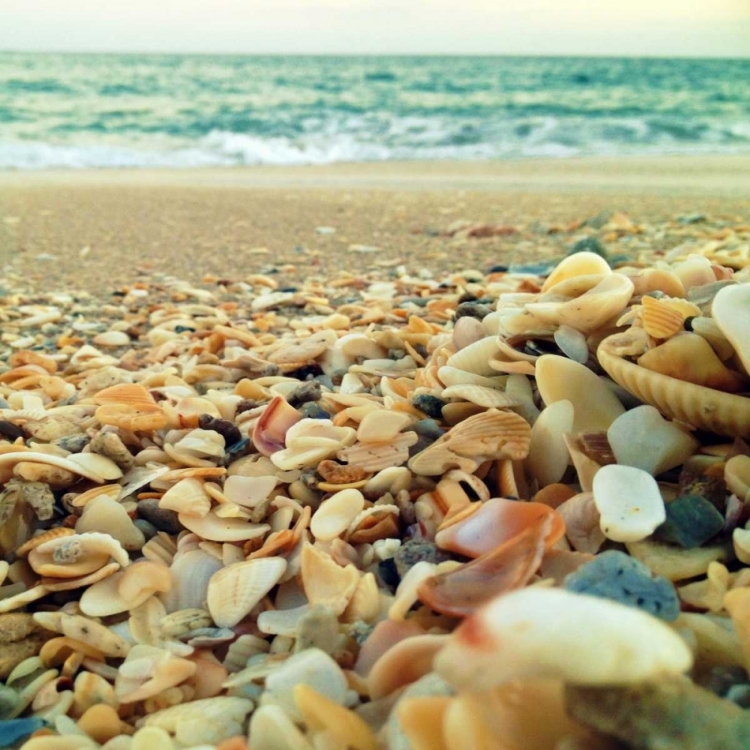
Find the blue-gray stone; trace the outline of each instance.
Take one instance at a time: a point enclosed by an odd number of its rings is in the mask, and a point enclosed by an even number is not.
[[[38,718],[23,718],[0,721],[0,747],[5,748],[18,741],[28,736],[39,729],[45,726],[45,722]]]
[[[657,530],[656,535],[662,540],[678,544],[685,548],[694,548],[700,546],[720,532],[724,525],[724,517],[708,499],[696,494],[686,494],[678,497],[674,500],[666,504],[666,521]]]
[[[678,617],[680,610],[680,603],[675,588],[669,580],[660,576],[654,576],[648,567],[639,561],[620,551],[610,550],[599,555],[593,560],[566,577],[563,587],[573,592],[601,597],[643,610],[663,620],[672,621]]]

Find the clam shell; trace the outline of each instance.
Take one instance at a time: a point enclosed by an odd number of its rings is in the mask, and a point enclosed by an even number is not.
[[[687,424],[722,435],[745,437],[750,437],[750,399],[676,379],[647,369],[632,363],[613,353],[613,349],[618,343],[623,334],[615,334],[602,341],[597,351],[597,357],[600,364],[612,379],[640,400],[657,408],[664,415]]]
[[[750,283],[726,286],[717,293],[712,303],[712,316],[725,336],[731,343],[741,361],[746,373],[750,374]]]
[[[216,625],[220,627],[232,627],[238,624],[280,580],[287,567],[286,559],[279,557],[266,557],[232,564],[216,572],[209,581],[207,592],[207,606]]]
[[[211,498],[204,488],[204,483],[199,479],[190,477],[180,480],[165,492],[159,500],[159,507],[176,511],[177,512],[202,518],[211,510]]]
[[[596,253],[586,251],[573,254],[563,259],[554,269],[547,278],[542,287],[542,292],[546,292],[562,281],[580,276],[599,274],[608,275],[612,272],[606,260]]]
[[[570,462],[570,456],[563,436],[574,428],[574,406],[568,399],[562,399],[547,406],[536,420],[532,428],[529,453],[525,461],[525,466],[529,474],[543,487],[560,481]]]
[[[116,404],[127,405],[144,412],[155,411],[159,411],[160,408],[150,393],[143,385],[128,383],[121,383],[109,387],[99,391],[93,396],[92,400],[99,405],[110,404]]]
[[[207,594],[207,589],[209,581],[214,574],[223,567],[222,562],[200,549],[193,549],[175,556],[170,568],[173,579],[173,584],[170,590],[160,597],[168,613],[186,609],[199,608],[204,608]]]
[[[215,508],[202,517],[182,513],[178,513],[178,520],[186,528],[206,540],[221,542],[231,542],[244,541],[261,537],[271,530],[268,524],[249,523],[246,518],[222,518],[218,516]]]
[[[88,574],[104,566],[112,559],[123,567],[131,564],[128,555],[118,541],[108,534],[102,533],[85,533],[51,539],[29,551],[28,561],[33,570],[40,575],[55,578],[71,578]]]
[[[533,587],[499,596],[458,627],[447,645],[435,658],[435,670],[458,690],[487,690],[519,677],[552,677],[577,685],[621,685],[638,683],[667,674],[679,674],[691,668],[693,660],[691,651],[679,634],[665,623],[640,610],[605,599],[572,593],[561,589]]]
[[[356,433],[357,439],[361,442],[365,443],[380,442],[395,439],[399,433],[414,421],[410,415],[398,412],[382,410],[373,410],[366,414],[360,423]]]
[[[330,541],[344,533],[352,522],[364,508],[365,498],[358,489],[347,489],[340,491],[323,501],[312,517],[310,524],[310,529],[317,540]]]
[[[572,403],[574,411],[573,433],[606,430],[613,421],[625,411],[624,407],[602,380],[586,367],[569,359],[555,355],[542,355],[536,362],[536,382],[543,400],[547,406],[561,400],[567,400]]]
[[[642,307],[641,318],[643,326],[647,333],[655,338],[666,339],[683,330],[684,319],[688,316],[679,309],[663,300],[659,300],[645,295],[641,301]],[[700,314],[700,310],[696,307],[695,312],[687,313],[693,315]],[[679,300],[686,305],[691,305],[687,301]]]
[[[145,542],[144,533],[133,523],[124,506],[104,493],[90,500],[85,506],[82,515],[76,523],[75,529],[78,534],[83,534],[89,532],[99,532],[108,534],[118,541],[127,550],[140,550]]]

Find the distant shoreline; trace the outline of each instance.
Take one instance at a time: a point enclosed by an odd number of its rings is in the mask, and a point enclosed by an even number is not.
[[[201,168],[117,168],[34,170],[0,170],[0,187],[63,186],[184,187],[254,189],[320,189],[433,191],[452,190],[558,193],[587,193],[594,192],[637,195],[750,197],[750,155],[728,156],[701,156],[666,155],[649,157],[568,157],[470,161],[413,161],[345,162],[322,165],[205,167]]]

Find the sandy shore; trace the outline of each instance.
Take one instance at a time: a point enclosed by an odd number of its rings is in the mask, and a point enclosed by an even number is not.
[[[237,282],[253,272],[276,272],[281,284],[293,284],[304,278],[326,277],[342,272],[384,272],[401,263],[413,270],[477,268],[564,252],[579,235],[581,223],[605,211],[623,211],[639,224],[670,222],[680,216],[701,213],[716,221],[744,222],[750,218],[750,158],[662,157],[658,158],[545,160],[514,162],[349,164],[320,167],[270,167],[173,171],[133,170],[0,173],[0,268],[5,276],[14,275],[31,289],[86,289],[106,295],[147,275],[163,273],[196,282],[208,275]],[[460,222],[504,227],[507,231],[482,239],[448,234]],[[680,224],[675,222],[675,236],[659,234],[665,248],[678,242]]]

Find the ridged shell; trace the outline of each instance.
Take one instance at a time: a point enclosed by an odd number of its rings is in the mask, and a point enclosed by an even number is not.
[[[286,559],[279,557],[265,557],[252,560],[235,563],[223,568],[213,575],[208,583],[207,598],[208,609],[217,627],[233,627],[241,621],[279,581],[287,567]]]
[[[681,311],[653,297],[645,296],[641,300],[642,308],[641,318],[643,326],[647,333],[655,338],[668,338],[682,330],[685,318]]]
[[[690,383],[649,370],[632,363],[612,353],[612,349],[623,334],[615,334],[602,341],[597,351],[598,361],[612,379],[642,401],[656,407],[664,415],[702,429],[734,437],[750,437],[750,399]]]
[[[93,397],[93,401],[98,405],[111,404],[117,404],[128,405],[137,410],[146,412],[153,411],[158,411],[160,408],[148,390],[140,384],[122,383],[104,389],[96,393]]]
[[[486,408],[506,408],[518,406],[520,401],[503,391],[478,385],[465,384],[467,385],[454,385],[447,388],[442,392],[441,397],[445,399],[457,398],[466,400],[473,403]]]

